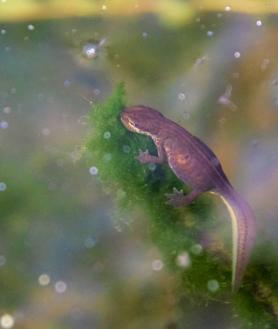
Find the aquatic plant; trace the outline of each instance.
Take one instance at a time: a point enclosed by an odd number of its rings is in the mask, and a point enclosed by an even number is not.
[[[179,288],[176,296],[186,318],[185,304],[191,302],[194,307],[198,307],[198,313],[200,317],[208,312],[211,306],[216,306],[228,313],[230,317],[230,322],[235,323],[240,328],[275,328],[278,315],[277,285],[274,280],[277,275],[278,264],[268,264],[269,260],[273,260],[271,246],[260,246],[252,263],[248,268],[243,284],[238,293],[232,295],[231,288],[231,263],[229,255],[222,246],[209,244],[206,239],[206,234],[213,226],[214,221],[212,204],[206,195],[198,198],[193,204],[181,209],[175,209],[171,206],[165,204],[165,194],[174,188],[185,188],[172,173],[166,165],[141,165],[136,158],[139,149],[148,149],[155,155],[155,147],[149,137],[132,133],[126,130],[121,123],[119,116],[126,104],[124,87],[121,83],[116,89],[111,98],[104,103],[94,106],[90,115],[92,128],[87,146],[89,161],[95,165],[91,168],[92,174],[97,174],[105,190],[115,198],[120,213],[131,213],[140,210],[148,219],[152,239],[159,249],[167,268],[174,273]]]

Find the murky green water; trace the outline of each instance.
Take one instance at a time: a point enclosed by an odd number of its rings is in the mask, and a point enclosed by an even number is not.
[[[275,328],[278,314],[277,277],[277,209],[276,194],[278,186],[278,74],[277,69],[278,47],[277,15],[243,14],[224,9],[215,11],[198,11],[190,20],[178,25],[168,25],[153,14],[56,19],[13,22],[0,21],[0,148],[1,152],[0,173],[0,323],[3,328],[101,328],[106,329],[173,328]],[[119,217],[114,197],[120,190],[110,190],[98,180],[99,170],[92,157],[89,162],[82,158],[88,135],[92,129],[88,118],[92,106],[106,100],[120,81],[125,82],[128,104],[144,104],[154,107],[205,141],[218,155],[229,178],[250,204],[257,218],[258,236],[250,277],[257,271],[258,282],[245,281],[247,289],[232,298],[223,285],[217,269],[224,263],[230,266],[231,230],[228,214],[219,199],[207,196],[213,221],[205,233],[210,244],[209,255],[215,255],[215,274],[208,278],[204,272],[202,285],[208,288],[206,294],[199,297],[187,294],[187,283],[177,279],[177,271],[186,277],[186,265],[195,266],[190,260],[207,249],[198,236],[194,236],[195,245],[178,255],[176,270],[165,261],[165,249],[153,236],[152,223],[139,207]],[[187,218],[184,223],[185,231],[199,224]],[[113,133],[106,131],[103,140],[113,142]]]

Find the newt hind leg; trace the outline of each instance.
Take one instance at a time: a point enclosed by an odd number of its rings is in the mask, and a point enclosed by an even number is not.
[[[165,194],[168,200],[167,199],[166,204],[168,204],[178,208],[179,207],[187,206],[188,205],[192,203],[195,198],[199,196],[202,192],[196,189],[191,191],[189,194],[185,195],[183,194],[182,190],[180,191],[175,188],[173,189],[173,193]]]

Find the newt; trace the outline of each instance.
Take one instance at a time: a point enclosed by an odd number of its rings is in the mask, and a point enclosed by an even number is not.
[[[150,155],[148,149],[144,152],[140,150],[137,158],[142,164],[151,163],[160,164],[167,163],[175,175],[183,182],[191,188],[190,193],[186,195],[174,188],[173,193],[165,194],[168,199],[167,204],[171,205],[175,207],[180,207],[188,205],[192,202],[201,194],[205,192],[209,192],[219,195],[227,207],[232,221],[233,250],[232,257],[232,290],[237,291],[241,284],[242,278],[249,260],[255,237],[255,219],[252,210],[248,204],[233,187],[225,174],[217,157],[207,145],[184,128],[164,116],[158,111],[146,106],[139,105],[125,108],[121,114],[121,120],[123,124],[129,131],[149,136],[156,145],[157,155]]]

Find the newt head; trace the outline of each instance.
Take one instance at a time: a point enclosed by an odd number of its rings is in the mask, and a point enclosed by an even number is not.
[[[159,130],[160,130],[161,122],[165,120],[164,116],[159,112],[146,106],[138,105],[139,106],[134,106],[126,108],[121,114],[121,120],[124,126],[130,131],[148,135],[154,135],[158,134]]]

